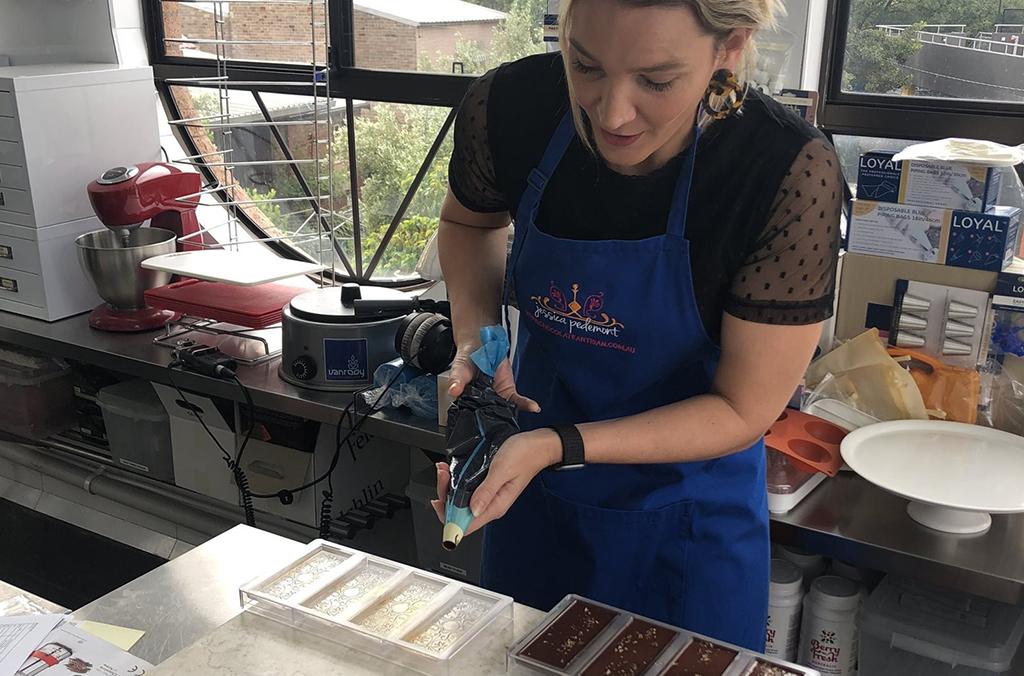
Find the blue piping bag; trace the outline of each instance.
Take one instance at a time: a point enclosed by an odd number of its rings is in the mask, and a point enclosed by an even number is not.
[[[473,381],[467,385],[463,393],[449,408],[446,446],[451,475],[445,511],[445,522],[442,544],[445,549],[452,550],[456,548],[474,518],[469,506],[473,493],[485,479],[494,456],[508,438],[519,431],[514,404],[500,396],[493,388],[493,380],[496,370],[509,353],[509,341],[505,329],[499,325],[481,328],[481,347],[470,356],[479,371]]]

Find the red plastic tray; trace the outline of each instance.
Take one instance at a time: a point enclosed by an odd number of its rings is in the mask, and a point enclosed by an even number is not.
[[[281,322],[282,309],[295,297],[309,289],[281,284],[267,284],[252,286],[243,286],[192,279],[188,279],[145,291],[146,302],[153,307],[177,311],[188,315],[251,328],[265,328]]]

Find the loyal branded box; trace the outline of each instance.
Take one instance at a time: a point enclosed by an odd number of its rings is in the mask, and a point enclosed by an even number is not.
[[[996,272],[1002,271],[1012,263],[1016,249],[1021,209],[1013,207],[993,207],[983,213],[855,199],[851,204],[847,250],[851,252],[868,254]]]
[[[856,198],[861,199],[976,212],[983,212],[998,204],[1002,173],[998,168],[940,162],[918,161],[893,162],[894,151],[874,151],[863,154],[859,160]]]

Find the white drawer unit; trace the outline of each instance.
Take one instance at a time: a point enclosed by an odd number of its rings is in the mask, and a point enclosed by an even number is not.
[[[28,189],[28,174],[24,166],[19,166],[0,164],[0,188]]]
[[[122,68],[114,64],[43,64],[0,68],[0,221],[20,226],[42,228],[93,216],[85,186],[109,168],[159,159],[159,142],[157,101],[151,68]]]
[[[0,165],[11,165],[23,167],[25,163],[24,158],[24,152],[20,143],[11,141],[0,140]]]
[[[40,228],[4,223],[0,211],[0,310],[52,321],[91,310],[102,302],[78,260],[77,248],[74,241],[79,235],[105,227],[96,217]]]
[[[4,90],[0,90],[0,117],[14,117],[16,109],[14,101],[14,96],[12,92]]]

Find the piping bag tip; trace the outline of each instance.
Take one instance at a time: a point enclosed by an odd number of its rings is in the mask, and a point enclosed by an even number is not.
[[[468,507],[457,507],[449,502],[446,506],[445,524],[442,537],[442,545],[445,549],[450,551],[455,549],[463,538],[473,518],[472,513]]]
[[[442,545],[445,550],[451,551],[455,549],[461,541],[464,535],[463,529],[454,523],[449,522],[444,525]]]

